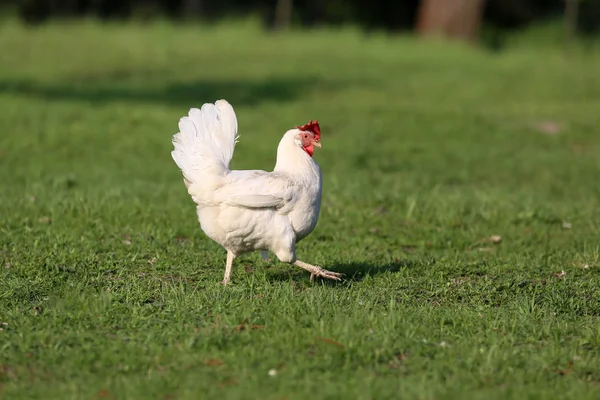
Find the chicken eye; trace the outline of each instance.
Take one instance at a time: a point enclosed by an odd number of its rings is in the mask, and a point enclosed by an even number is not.
[[[305,134],[303,135],[304,139],[308,139],[309,137],[309,135],[307,134]]]

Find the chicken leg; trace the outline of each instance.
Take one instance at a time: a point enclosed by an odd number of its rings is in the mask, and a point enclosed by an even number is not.
[[[340,281],[343,274],[341,273],[333,272],[314,265],[308,264],[297,259],[293,264],[304,269],[311,272],[310,281],[313,281],[314,276],[335,280]]]
[[[234,253],[228,250],[227,252],[227,256],[226,267],[223,282],[222,280],[221,284],[226,285],[230,282],[233,261],[235,257]]]

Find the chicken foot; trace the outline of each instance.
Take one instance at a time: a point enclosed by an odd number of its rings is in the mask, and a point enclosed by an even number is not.
[[[303,262],[297,259],[293,264],[308,271],[311,273],[310,278],[311,283],[315,276],[318,277],[340,281],[343,274],[327,270],[320,267]],[[224,278],[220,283],[223,285],[227,285],[231,281],[232,266],[235,255],[232,251],[228,251],[225,271]]]
[[[324,278],[329,279],[340,281],[343,274],[341,273],[333,272],[322,268],[318,266],[313,265],[303,262],[297,259],[293,264],[304,269],[311,272],[310,281],[312,281],[315,276]]]

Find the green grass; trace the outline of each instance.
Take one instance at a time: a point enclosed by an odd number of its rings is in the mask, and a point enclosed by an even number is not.
[[[272,38],[250,25],[228,25],[209,28],[74,23],[26,29],[10,21],[0,27],[0,317],[0,397],[8,399],[260,399],[383,399],[387,398],[450,399],[600,399],[600,135],[600,85],[597,52],[564,56],[558,49],[517,47],[499,55],[451,44],[419,42],[409,38],[365,37],[352,30],[292,33]],[[324,174],[324,204],[316,231],[298,246],[301,259],[348,274],[343,283],[309,282],[308,274],[296,267],[261,261],[257,253],[235,260],[232,286],[220,287],[226,252],[202,234],[179,172],[170,157],[171,137],[188,108],[226,97],[237,110],[241,135],[232,167],[272,169],[277,142],[286,129],[316,118],[321,121],[324,148],[315,154]],[[539,127],[544,120],[559,126],[556,134]],[[502,236],[500,244],[487,240],[493,235]]]

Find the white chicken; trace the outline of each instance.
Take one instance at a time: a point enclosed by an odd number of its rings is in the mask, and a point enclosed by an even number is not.
[[[231,105],[226,100],[219,100],[214,104],[206,103],[199,109],[194,107],[179,122],[179,132],[173,136],[174,149],[171,156],[182,172],[188,192],[197,206],[197,213],[201,228],[205,234],[228,251],[223,284],[230,283],[233,260],[238,255],[259,249],[264,260],[270,250],[280,261],[296,265],[310,272],[310,280],[315,276],[339,281],[342,275],[296,259],[296,244],[314,230],[319,217],[322,189],[320,166],[312,158],[315,147],[320,147],[320,128],[317,120],[287,131],[279,143],[275,168],[272,172],[257,170],[230,170],[229,166],[238,137],[237,118]]]

